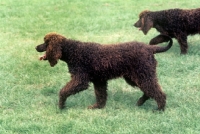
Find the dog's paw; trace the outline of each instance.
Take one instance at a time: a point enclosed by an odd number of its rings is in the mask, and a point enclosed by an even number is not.
[[[92,105],[88,106],[88,109],[100,109],[104,107],[102,104],[102,106],[97,104]]]
[[[61,104],[58,105],[60,110],[64,109],[65,107],[65,105],[59,105]]]
[[[156,108],[152,110],[154,113],[157,112],[161,113],[159,112],[164,112],[165,109],[164,108],[158,109],[160,108]]]

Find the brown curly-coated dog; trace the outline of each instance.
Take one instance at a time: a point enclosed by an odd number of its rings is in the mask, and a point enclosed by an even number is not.
[[[71,76],[71,80],[60,90],[59,99],[59,105],[60,109],[64,108],[65,100],[71,95],[73,95],[88,88],[89,82],[93,82],[94,86],[96,98],[96,103],[88,108],[102,108],[106,105],[107,95],[107,80],[119,77],[123,77],[128,84],[139,87],[145,94],[138,100],[137,105],[140,106],[147,100],[152,97],[156,101],[158,106],[158,110],[164,110],[166,102],[166,96],[158,83],[156,75],[156,65],[157,63],[153,54],[166,51],[172,46],[172,39],[167,36],[160,35],[168,41],[170,40],[169,44],[165,47],[157,46],[152,46],[137,42],[129,42],[117,44],[106,45],[102,45],[97,43],[91,42],[82,42],[68,39],[63,36],[56,33],[48,33],[44,38],[44,43],[36,47],[37,52],[42,52],[46,51],[45,55],[40,58],[40,60],[48,60],[52,67],[56,65],[59,59],[67,63]]]
[[[139,15],[139,20],[133,25],[136,27],[140,28],[146,36],[148,32],[152,27],[162,34],[170,36],[172,38],[176,38],[180,46],[181,52],[181,54],[186,54],[188,49],[187,36],[189,35],[193,35],[199,33],[200,33],[200,8],[188,10],[180,9],[173,9],[157,11],[151,12],[153,11],[142,11]],[[152,39],[151,38],[150,44],[157,44],[162,42],[166,40],[165,39],[159,36],[157,36]]]

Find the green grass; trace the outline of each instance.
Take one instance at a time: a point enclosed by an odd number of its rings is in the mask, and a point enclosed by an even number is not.
[[[88,110],[87,107],[95,102],[95,98],[92,83],[89,89],[85,91],[70,97],[67,101],[67,108],[61,111],[57,107],[59,90],[63,87],[70,78],[66,64],[60,61],[54,68],[50,67],[48,62],[42,62],[37,59],[41,54],[35,51],[35,46],[43,42],[44,35],[49,32],[55,31],[66,36],[66,37],[83,41],[93,41],[101,43],[110,43],[123,42],[135,40],[148,43],[151,38],[159,33],[153,29],[146,36],[140,31],[133,27],[133,23],[137,21],[139,13],[143,10],[159,10],[171,8],[198,8],[199,0],[182,1],[184,0],[168,0],[167,2],[163,0],[144,0],[138,1],[128,0],[124,1],[120,0],[86,0],[82,1],[74,0],[46,0],[42,1],[36,0],[7,0],[5,1],[0,1],[0,92],[0,134],[7,134],[91,134],[148,134],[152,133],[161,134],[198,134],[200,131],[200,97],[200,54],[199,35],[192,36],[188,37],[189,47],[189,53],[184,56],[180,56],[180,51],[178,43],[174,39],[174,45],[170,50],[164,53],[155,55],[158,62],[157,71],[159,82],[167,96],[167,104],[165,112],[152,112],[152,108],[156,108],[156,104],[154,100],[150,100],[140,107],[135,106],[135,104],[142,93],[138,88],[133,88],[127,85],[122,79],[118,79],[109,81],[107,106],[103,109],[97,110]]]

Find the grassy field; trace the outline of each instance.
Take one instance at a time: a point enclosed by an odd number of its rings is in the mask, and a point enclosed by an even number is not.
[[[152,112],[152,109],[157,107],[155,101],[150,100],[140,107],[135,106],[137,100],[143,93],[137,88],[133,88],[127,85],[122,79],[118,79],[109,81],[108,100],[106,108],[98,110],[88,110],[87,106],[95,102],[95,98],[92,83],[89,89],[85,91],[70,97],[67,101],[67,108],[61,111],[57,108],[58,96],[58,92],[66,83],[70,78],[66,64],[60,61],[54,68],[50,67],[48,62],[42,62],[37,59],[42,54],[35,51],[35,46],[43,42],[43,38],[46,33],[54,31],[64,35],[69,38],[85,41],[93,41],[101,43],[110,43],[123,42],[135,40],[148,43],[150,39],[159,33],[153,29],[146,36],[140,31],[132,26],[138,19],[138,14],[143,10],[159,10],[171,8],[199,8],[199,0],[192,0],[188,1],[178,0],[144,0],[137,1],[129,0],[124,1],[120,0],[50,0],[45,0],[41,1],[37,0],[5,0],[0,2],[0,86],[0,133],[5,134],[106,134],[184,134],[199,134],[200,132],[200,68],[200,35],[188,36],[189,50],[188,54],[184,56],[180,56],[180,51],[178,43],[174,39],[174,44],[170,50],[164,53],[155,55],[158,62],[157,72],[160,84],[163,90],[167,95],[167,104],[165,112]]]

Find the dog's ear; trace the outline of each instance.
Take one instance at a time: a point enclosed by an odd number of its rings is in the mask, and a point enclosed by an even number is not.
[[[46,52],[46,56],[51,66],[51,67],[55,66],[60,58],[62,57],[61,42],[58,41],[54,39],[52,41],[51,39],[48,43],[48,46]]]
[[[145,11],[141,17],[141,21],[142,25],[141,23],[141,29],[145,35],[147,34],[149,30],[153,27],[153,22],[151,18],[149,17],[148,12],[149,11]]]

